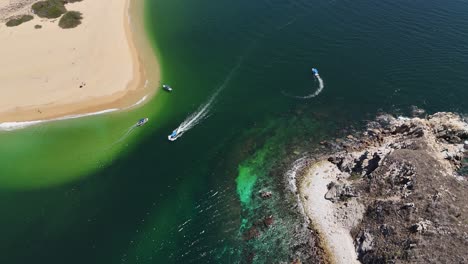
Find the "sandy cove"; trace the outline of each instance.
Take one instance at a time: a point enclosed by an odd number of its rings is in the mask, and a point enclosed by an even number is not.
[[[58,20],[43,19],[35,16],[33,20],[15,27],[6,27],[4,22],[8,16],[29,13],[32,1],[20,1],[0,0],[0,39],[2,44],[0,66],[0,122],[26,121],[50,119],[71,115],[84,114],[111,109],[123,109],[134,104],[156,89],[146,86],[145,68],[137,52],[136,44],[141,54],[140,46],[147,46],[143,52],[153,60],[149,44],[136,43],[135,38],[143,38],[137,34],[144,34],[142,21],[132,21],[128,9],[135,9],[136,16],[141,16],[143,12],[142,1],[134,1],[131,8],[129,0],[96,1],[86,0],[66,5],[67,10],[80,11],[83,15],[82,24],[72,29],[63,29],[58,26]],[[11,3],[27,2],[27,5],[20,8],[8,8]],[[158,72],[149,83],[159,83],[159,67],[153,67]],[[34,25],[42,25],[41,29],[35,29]]]
[[[336,217],[343,212],[340,209],[341,204],[336,204],[324,198],[328,191],[328,184],[336,180],[340,172],[335,165],[325,160],[313,164],[306,172],[300,181],[299,186],[300,199],[305,212],[312,225],[318,232],[322,246],[328,256],[328,261],[336,264],[347,263],[345,264],[359,263],[352,238],[349,229],[356,223],[357,219],[350,218],[346,221],[339,221],[344,217]],[[357,203],[354,206],[358,212],[362,210]]]

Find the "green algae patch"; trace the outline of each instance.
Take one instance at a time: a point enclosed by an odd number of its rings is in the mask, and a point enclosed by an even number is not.
[[[240,200],[243,204],[247,204],[250,203],[253,188],[258,177],[252,168],[241,166],[239,166],[239,172],[238,176],[236,180],[237,186],[237,192],[239,196]]]
[[[246,205],[250,204],[253,190],[259,176],[263,175],[263,168],[265,160],[266,155],[268,150],[268,146],[265,146],[254,154],[252,158],[241,164],[238,168],[238,176],[236,179],[236,189],[240,200],[242,204]]]

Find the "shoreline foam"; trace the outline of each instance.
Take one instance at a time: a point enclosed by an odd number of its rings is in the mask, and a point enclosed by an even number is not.
[[[0,131],[11,131],[25,128],[36,125],[50,122],[67,120],[79,118],[104,114],[118,111],[122,111],[130,109],[139,105],[146,100],[148,96],[146,95],[134,104],[128,107],[121,109],[116,108],[103,110],[95,112],[81,114],[69,115],[63,117],[41,120],[26,121],[12,122],[6,122],[0,123]]]

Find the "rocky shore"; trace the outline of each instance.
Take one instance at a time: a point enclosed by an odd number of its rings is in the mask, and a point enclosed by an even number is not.
[[[305,215],[311,229],[318,234],[319,243],[327,259],[318,262],[338,263],[468,263],[468,178],[463,172],[465,156],[468,151],[468,123],[459,115],[452,113],[439,113],[422,117],[424,111],[415,108],[414,114],[420,117],[407,118],[384,115],[378,116],[375,121],[369,122],[365,131],[350,135],[343,139],[320,142],[324,149],[321,153],[302,159],[294,165],[296,172],[286,174],[288,184],[293,192],[297,194],[298,209]]]

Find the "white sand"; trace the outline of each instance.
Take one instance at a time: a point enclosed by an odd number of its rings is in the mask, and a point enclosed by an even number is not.
[[[85,0],[66,5],[67,10],[80,11],[83,15],[82,24],[72,29],[63,29],[58,26],[58,20],[42,19],[36,16],[33,20],[14,27],[6,27],[4,22],[0,23],[0,100],[0,122],[41,120],[75,114],[81,114],[100,111],[112,108],[124,108],[133,104],[144,96],[144,81],[143,70],[138,58],[130,29],[128,11],[129,0],[110,0],[104,1]],[[18,11],[11,4],[18,4],[19,0],[0,0],[0,20],[8,17],[8,12],[15,15],[29,12],[31,0],[25,0],[29,4]],[[35,24],[42,25],[41,29],[34,29]]]
[[[309,169],[308,173],[301,182],[299,188],[300,196],[305,212],[320,235],[323,243],[330,255],[332,263],[341,263],[346,264],[359,263],[351,235],[347,226],[340,221],[338,205],[333,204],[331,201],[325,199],[324,197],[328,190],[326,185],[335,179],[339,172],[335,165],[327,161],[322,161],[315,164]]]

